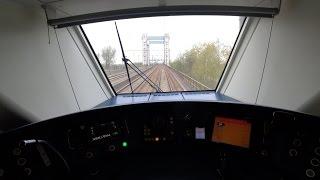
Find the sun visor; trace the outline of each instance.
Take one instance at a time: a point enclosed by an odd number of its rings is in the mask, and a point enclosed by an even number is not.
[[[104,21],[121,19],[143,17],[158,16],[181,15],[227,15],[244,16],[267,17],[272,17],[279,13],[280,5],[281,0],[42,0],[42,5],[46,10],[49,24],[57,28]]]

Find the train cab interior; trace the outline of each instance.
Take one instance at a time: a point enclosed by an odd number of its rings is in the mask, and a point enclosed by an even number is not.
[[[320,48],[320,1],[316,0],[196,0],[139,0],[0,0],[0,179],[13,179],[52,180],[57,179],[106,180],[127,180],[131,179],[150,180],[270,180],[303,180],[320,179],[320,60],[319,56]]]

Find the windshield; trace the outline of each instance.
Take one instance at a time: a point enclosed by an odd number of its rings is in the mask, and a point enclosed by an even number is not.
[[[141,18],[118,20],[116,21],[125,54],[125,59],[129,59],[127,72],[114,21],[103,22],[88,24],[82,26],[110,82],[117,94],[128,93],[167,92],[184,91],[215,90],[225,67],[240,30],[244,18],[235,16],[173,16]]]

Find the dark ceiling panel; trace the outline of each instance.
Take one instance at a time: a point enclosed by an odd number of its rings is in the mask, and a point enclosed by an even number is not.
[[[281,0],[196,0],[198,1],[190,0],[114,0],[60,0],[43,4],[46,8],[48,16],[48,23],[56,27],[63,27],[102,21],[141,17],[179,15],[224,15],[247,16],[272,17],[279,13],[280,5]]]

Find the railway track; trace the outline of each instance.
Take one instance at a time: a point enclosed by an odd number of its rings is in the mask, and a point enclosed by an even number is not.
[[[129,86],[129,81],[127,76],[127,72],[126,71],[122,71],[122,72],[109,76],[108,77],[117,93],[122,93],[122,90],[123,92],[125,88]],[[130,69],[129,70],[130,77],[132,82],[134,82],[141,77],[140,76],[140,75],[135,72],[134,70]],[[146,74],[147,73],[153,68],[152,66],[149,66],[139,69],[144,73]]]
[[[158,65],[156,65],[154,71],[148,75],[148,78],[153,82],[159,87],[160,87],[159,85],[160,81],[159,76],[159,72],[161,71],[161,67]],[[149,82],[143,81],[136,90],[135,92],[156,92],[157,90],[148,83]],[[163,91],[161,88],[160,89]]]
[[[114,82],[112,83],[120,82],[124,79],[127,78],[127,74],[125,70],[122,70],[122,71],[112,74],[108,75],[110,81]],[[131,75],[133,76],[137,74],[134,70],[130,69],[129,70],[130,77]],[[144,71],[150,68],[151,67],[144,67],[139,69],[142,71]]]
[[[177,72],[173,69],[163,64],[159,64],[155,65],[141,68],[140,70],[153,82],[164,92],[181,91],[192,90],[186,86],[181,78]],[[136,93],[157,92],[157,89],[150,85],[146,80],[146,78],[143,78],[138,74],[132,70],[129,71],[130,74],[132,85],[133,92]],[[129,83],[126,72],[125,71],[109,76],[110,80],[117,93],[131,93],[131,89]]]
[[[138,75],[137,76],[137,77],[133,79],[131,79],[133,92],[142,92],[141,87],[147,86],[149,85],[151,87],[145,80],[145,79]],[[131,93],[131,90],[130,85],[128,82],[123,88],[119,89],[118,93]],[[150,78],[150,75],[154,74],[154,71],[157,70],[157,67],[155,66],[145,71],[144,70],[144,74],[148,77]]]

